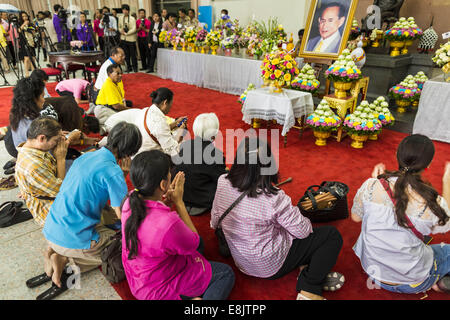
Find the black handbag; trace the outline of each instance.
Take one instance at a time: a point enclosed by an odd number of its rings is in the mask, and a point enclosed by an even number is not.
[[[216,236],[218,240],[219,248],[219,252],[221,256],[226,257],[230,257],[231,255],[229,247],[222,229],[220,226],[220,224],[222,221],[235,206],[247,195],[249,191],[245,191],[247,192],[242,193],[239,197],[222,215],[219,219],[217,227],[215,231]]]
[[[346,219],[349,215],[347,200],[347,196],[349,189],[347,185],[343,183],[334,181],[325,181],[318,185],[309,186],[308,188],[303,196],[299,201],[297,205],[304,216],[310,219],[311,222],[316,223],[325,222],[342,219]],[[316,198],[317,196],[326,194],[327,193],[331,194],[336,199],[334,200],[323,203],[318,202]],[[312,208],[305,209],[301,203],[306,200],[310,200],[312,204]]]

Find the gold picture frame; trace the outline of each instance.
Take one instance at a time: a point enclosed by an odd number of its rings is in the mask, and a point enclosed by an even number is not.
[[[336,60],[346,47],[352,24],[353,19],[359,0],[311,0],[311,3],[299,53],[299,56],[305,58],[315,58]],[[325,13],[326,18],[335,12],[336,3],[340,12],[345,9],[345,14],[340,18],[337,14],[338,19],[330,18],[328,21],[322,17]],[[330,30],[336,30],[335,27],[345,15],[345,22],[334,32],[329,36]],[[325,28],[321,29],[319,25],[326,24],[329,29]],[[336,39],[340,34],[340,41],[338,45]],[[323,8],[328,8],[331,10],[324,10]],[[319,15],[321,11],[323,15]],[[319,22],[320,20],[325,22]]]

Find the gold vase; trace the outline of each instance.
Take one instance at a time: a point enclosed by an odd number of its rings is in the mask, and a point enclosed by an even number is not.
[[[211,54],[214,55],[218,54],[217,53],[217,51],[216,51],[218,47],[216,46],[211,46],[211,50],[212,50]]]
[[[409,47],[413,44],[413,40],[407,40],[404,42],[404,46],[401,52],[402,55],[407,54],[408,54],[408,47]]]
[[[390,56],[395,57],[400,55],[401,54],[400,49],[404,47],[404,41],[391,41],[390,44],[390,48],[391,46],[392,50],[390,54]]]
[[[341,99],[345,99],[347,96],[347,91],[351,89],[352,85],[352,82],[348,82],[336,81],[332,84],[334,84],[335,94],[336,98]]]
[[[173,50],[177,50],[177,44],[174,40],[174,42],[172,42],[173,48]]]
[[[252,125],[253,129],[257,129],[261,127],[261,120],[259,119],[252,119]]]
[[[370,140],[374,141],[378,140],[378,134],[374,133],[374,134],[369,135],[368,140]]]
[[[326,139],[330,137],[331,133],[332,132],[326,132],[314,130],[314,135],[316,138],[315,144],[318,146],[326,146],[327,142],[327,140]]]
[[[201,54],[205,54],[205,46],[202,46],[201,49]]]
[[[363,143],[368,140],[368,135],[358,135],[352,134],[351,136],[352,140],[351,147],[358,149],[364,148],[362,147],[364,146]]]
[[[396,104],[398,107],[397,111],[400,113],[405,113],[406,111],[406,107],[407,107],[411,105],[411,102],[407,100],[396,100]]]
[[[186,51],[186,46],[184,42],[182,45],[182,51]]]
[[[372,44],[372,48],[373,47],[377,48],[381,46],[380,41],[381,40],[383,35],[383,31],[379,30],[377,30],[377,36]]]
[[[414,100],[412,103],[412,107],[417,108],[419,105],[419,100]]]

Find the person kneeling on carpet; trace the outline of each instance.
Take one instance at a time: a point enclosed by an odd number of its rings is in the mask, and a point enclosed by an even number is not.
[[[292,205],[292,200],[284,191],[274,186],[278,181],[278,169],[269,145],[260,139],[245,137],[238,148],[234,162],[228,174],[220,176],[211,212],[211,227],[215,229],[221,226],[236,266],[245,274],[256,277],[270,279],[277,279],[302,266],[297,282],[297,300],[323,300],[322,290],[336,291],[344,285],[344,276],[336,272],[330,272],[334,266],[343,244],[342,238],[338,230],[332,226],[312,227],[310,220],[302,215],[298,207]],[[219,225],[219,219],[230,207],[232,208]]]
[[[122,260],[128,283],[133,294],[138,300],[173,300],[188,299],[223,300],[227,299],[234,285],[235,277],[231,267],[223,263],[207,261],[202,254],[198,252],[201,242],[200,236],[187,212],[183,199],[185,177],[183,173],[179,172],[172,181],[171,174],[171,160],[169,156],[158,150],[142,152],[133,159],[130,170],[130,177],[135,189],[129,194],[122,207]],[[171,211],[171,204],[175,205],[176,211]]]
[[[116,223],[121,215],[120,206],[127,193],[125,178],[128,174],[132,156],[139,150],[142,142],[142,137],[137,126],[122,122],[114,127],[109,135],[108,143],[105,147],[93,152],[89,152],[76,159],[63,182],[48,215],[43,229],[43,233],[48,242],[48,246],[45,257],[45,274],[29,280],[29,287],[37,286],[44,282],[52,280],[53,284],[51,288],[39,296],[38,299],[50,299],[54,297],[68,289],[67,281],[71,275],[64,268],[68,262],[72,271],[82,273],[96,268],[102,263],[101,258],[102,250],[110,244],[112,235],[116,233],[106,226]],[[111,206],[106,206],[109,199]]]
[[[43,227],[48,213],[59,190],[66,173],[65,161],[68,145],[68,141],[63,134],[59,123],[55,119],[43,117],[33,120],[27,132],[27,141],[22,145],[18,147],[18,155],[15,170],[15,176],[21,195],[34,218],[34,220],[39,226]]]
[[[84,104],[89,102],[88,100],[87,89],[90,84],[89,82],[83,79],[69,79],[61,81],[57,84],[55,89],[59,96],[69,96],[74,97],[75,101],[79,104]]]
[[[430,165],[434,157],[435,149],[432,141],[426,136],[415,134],[405,138],[400,144],[397,150],[398,171],[385,171],[385,164],[379,164],[375,167],[371,178],[364,182],[355,196],[352,209],[352,219],[356,222],[362,222],[361,233],[353,249],[360,260],[363,268],[377,285],[386,290],[398,293],[418,294],[432,289],[450,294],[450,245],[445,243],[428,245],[431,239],[428,234],[447,233],[450,229],[450,211],[448,205],[450,201],[450,162],[447,162],[443,179],[443,193],[442,198],[434,188],[423,180],[422,174]]]
[[[105,132],[104,125],[107,119],[112,115],[120,111],[128,109],[132,105],[127,105],[122,79],[122,68],[118,65],[110,65],[107,69],[108,77],[102,87],[97,97],[94,112],[95,116],[99,119],[100,125],[100,133],[102,134]]]
[[[196,117],[193,124],[194,139],[186,141],[181,144],[179,156],[171,158],[176,164],[175,173],[180,171],[184,172],[186,179],[185,190],[183,199],[189,214],[193,216],[203,214],[211,209],[217,186],[217,181],[219,177],[227,172],[224,155],[219,149],[215,148],[213,143],[219,131],[219,121],[215,113],[205,113]]]

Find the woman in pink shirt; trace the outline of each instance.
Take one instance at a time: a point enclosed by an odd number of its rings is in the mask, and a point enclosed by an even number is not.
[[[171,182],[171,161],[169,156],[158,150],[154,150],[140,153],[133,159],[130,170],[130,178],[135,188],[125,200],[122,209],[122,260],[127,279],[132,293],[138,300],[172,300],[189,299],[222,300],[227,298],[234,284],[234,274],[230,266],[216,262],[209,262],[197,251],[201,243],[200,237],[188,214],[183,202],[184,180],[184,174],[180,171]],[[177,211],[171,211],[170,203],[174,204]]]
[[[245,196],[241,200],[220,223],[236,265],[244,274],[267,279],[277,279],[302,266],[308,265],[301,271],[297,281],[297,300],[322,300],[322,290],[336,290],[342,287],[345,278],[337,272],[329,273],[335,264],[342,245],[342,237],[335,227],[329,226],[313,228],[309,219],[303,216],[298,207],[292,205],[292,200],[284,191],[274,186],[278,181],[278,169],[269,146],[259,139],[246,137],[239,146],[234,163],[229,173],[220,176],[211,213],[211,228],[216,229],[223,213],[245,192]]]
[[[103,17],[102,13],[97,9],[95,13],[95,17],[93,29],[95,34],[97,35],[97,39],[100,47],[100,50],[103,51],[104,49],[104,30],[99,27],[101,21]]]

